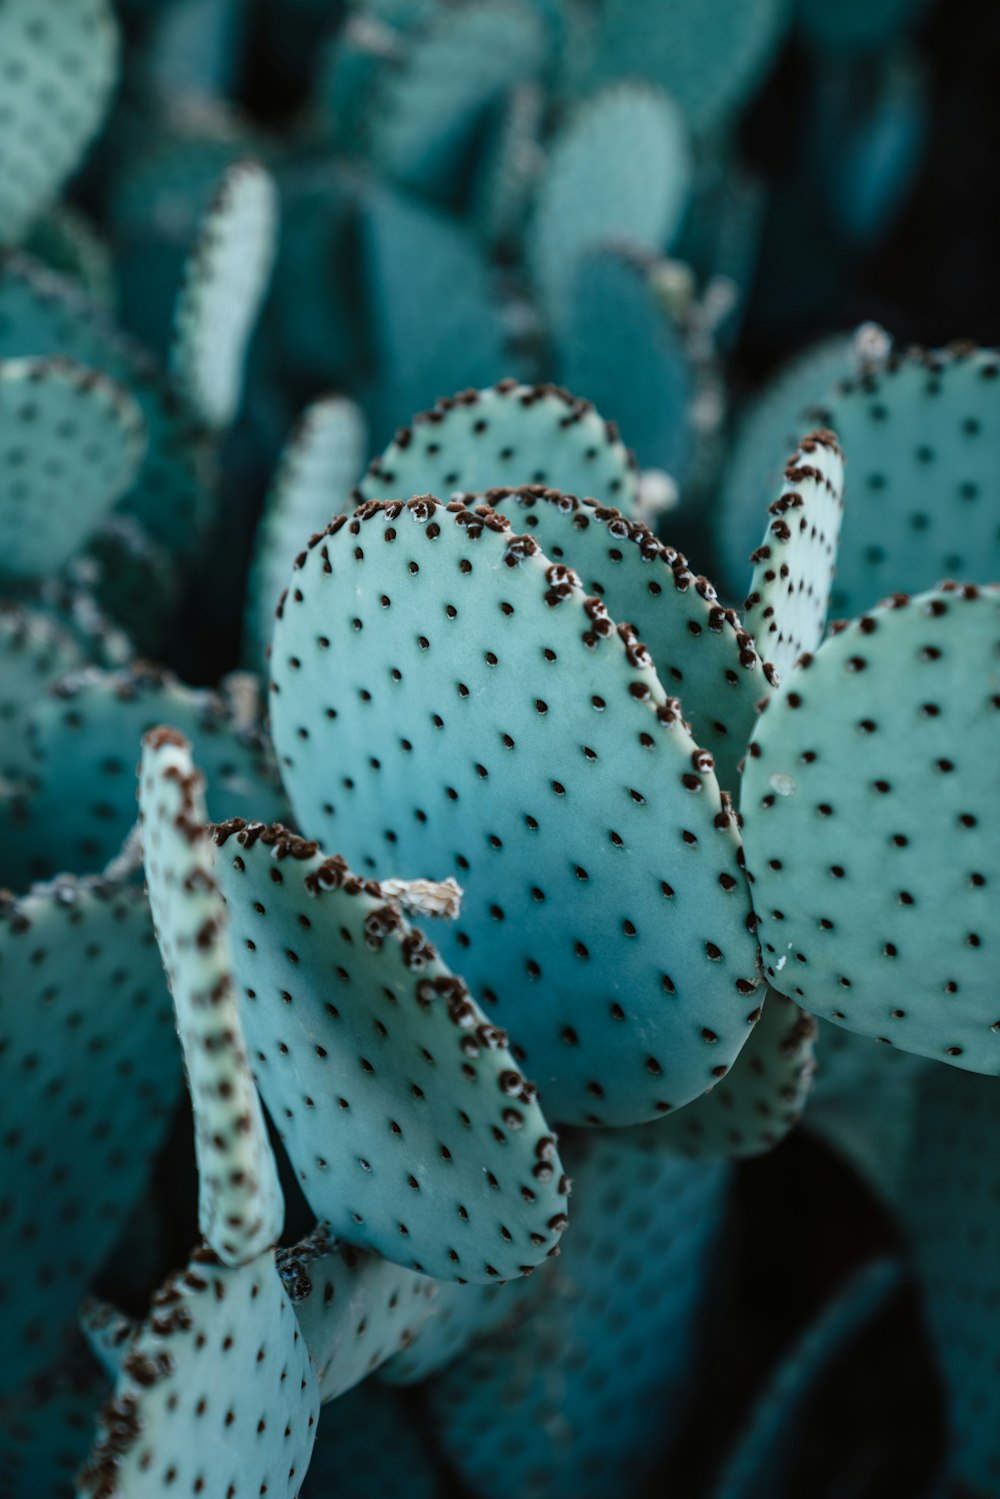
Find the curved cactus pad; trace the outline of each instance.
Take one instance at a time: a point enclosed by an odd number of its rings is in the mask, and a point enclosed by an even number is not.
[[[348,1397],[327,1405],[320,1413],[318,1433],[304,1493],[306,1499],[323,1499],[335,1493],[339,1499],[445,1499],[450,1487],[437,1470],[420,1410],[402,1394],[370,1381]]]
[[[58,571],[81,546],[101,519],[133,482],[143,457],[145,424],[139,408],[127,391],[97,371],[65,358],[0,360],[0,577],[20,581]]]
[[[84,652],[72,634],[42,610],[29,606],[23,607],[0,602],[0,766],[0,779],[13,783],[24,777],[30,769],[30,755],[26,734],[25,713],[54,680],[85,665]]]
[[[511,535],[508,521],[483,505],[477,511],[420,500],[362,507],[350,521],[341,516],[303,555],[276,626],[272,657],[272,721],[285,779],[300,825],[333,841],[355,869],[440,878],[456,869],[466,892],[461,917],[439,933],[440,948],[517,1040],[516,1052],[539,1083],[547,1116],[567,1123],[639,1123],[691,1100],[726,1072],[748,1035],[758,960],[738,834],[705,752],[697,748],[674,700],[665,696],[645,649],[626,626],[616,628],[599,599],[587,598],[571,570],[547,560],[532,537]]]
[[[370,467],[357,493],[358,500],[397,497],[426,493],[447,496],[457,491],[481,492],[500,485],[542,484],[591,497],[629,512],[637,497],[637,476],[633,458],[620,440],[616,426],[603,420],[591,405],[554,386],[525,386],[508,379],[489,389],[462,393],[417,416]]]
[[[411,1343],[432,1316],[439,1287],[436,1281],[334,1239],[327,1225],[321,1225],[296,1246],[278,1252],[278,1266],[317,1374],[321,1401],[334,1401]]]
[[[650,1129],[639,1142],[616,1133],[578,1139],[571,1165],[579,1207],[559,1262],[536,1276],[539,1294],[525,1320],[478,1347],[427,1389],[427,1410],[444,1453],[479,1499],[606,1499],[607,1494],[639,1494],[679,1430],[714,1274],[714,1248],[724,1215],[730,1168],[658,1157]]]
[[[510,1322],[532,1302],[538,1283],[550,1272],[543,1267],[541,1272],[531,1281],[523,1277],[508,1283],[463,1285],[456,1282],[438,1282],[432,1313],[420,1327],[412,1340],[383,1366],[379,1375],[385,1382],[403,1386],[417,1384],[446,1368],[473,1345]]]
[[[1000,1073],[1000,1000],[996,985],[998,931],[995,893],[1000,877],[1000,806],[996,768],[1000,745],[1000,699],[996,675],[1000,656],[1000,590],[955,585],[911,599],[898,595],[829,639],[814,657],[804,657],[760,720],[746,769],[743,804],[747,853],[771,983],[827,1019],[908,1050],[978,1072]]]
[[[268,494],[256,540],[254,561],[250,579],[247,630],[254,657],[262,654],[271,637],[275,607],[290,574],[295,557],[310,535],[324,528],[334,514],[343,510],[365,462],[366,429],[362,414],[351,401],[341,398],[326,398],[311,405],[303,413],[284,450]]]
[[[241,395],[247,347],[264,298],[276,249],[278,216],[277,189],[269,173],[255,161],[241,160],[227,169],[202,220],[185,271],[176,309],[171,365],[178,382],[208,425],[225,427],[236,414]]]
[[[188,745],[176,731],[160,728],[145,736],[140,777],[140,818],[149,898],[164,965],[173,996],[195,1118],[200,1191],[198,1224],[205,1239],[228,1264],[245,1262],[278,1240],[283,1220],[283,1201],[261,1108],[248,1066],[233,987],[225,905],[215,883],[201,778],[193,765]]]
[[[0,1396],[0,1491],[6,1499],[75,1499],[75,1474],[86,1457],[96,1416],[107,1393],[107,1381],[78,1338],[68,1346],[57,1364],[34,1377],[20,1380],[10,1395]]]
[[[759,650],[781,676],[786,675],[801,654],[814,651],[822,641],[836,561],[843,506],[844,461],[835,434],[822,429],[807,435],[786,467],[782,493],[769,508],[771,519],[763,542],[750,558],[754,568],[749,596],[744,604],[744,621]]]
[[[433,948],[375,881],[355,878],[344,863],[278,827],[238,822],[214,828],[215,841],[227,849],[217,872],[233,932],[234,979],[241,993],[244,1027],[259,1088],[315,1213],[343,1238],[428,1275],[477,1281],[507,1279],[528,1271],[553,1249],[565,1224],[566,1186],[550,1130],[499,1029],[489,1024],[463,983],[438,958]]]
[[[63,879],[16,899],[0,896],[0,1052],[4,1058],[5,1084],[0,1094],[0,1136],[4,1143],[0,1181],[0,1384],[19,1386],[29,1374],[51,1362],[93,1274],[110,1251],[147,1179],[180,1091],[180,1059],[148,909],[140,888],[101,881]]]
[[[927,590],[944,577],[976,582],[1000,579],[1000,543],[996,520],[1000,494],[1000,459],[990,437],[1000,419],[1000,357],[993,351],[963,350],[889,358],[885,368],[844,384],[811,414],[836,432],[849,462],[845,509],[832,603],[834,614],[854,617],[893,589]]]
[[[239,1267],[222,1266],[209,1249],[196,1250],[186,1271],[166,1283],[157,1293],[149,1320],[135,1336],[113,1395],[100,1416],[96,1443],[78,1482],[85,1499],[140,1499],[170,1491],[218,1497],[267,1494],[270,1499],[296,1499],[311,1456],[318,1413],[318,1384],[304,1343],[270,1251]]]
[[[809,1096],[815,1071],[814,1048],[818,1022],[785,997],[769,987],[762,1009],[762,1016],[731,1072],[709,1094],[658,1125],[654,1136],[658,1148],[694,1159],[720,1157],[745,1160],[773,1149],[799,1121]]]
[[[534,211],[528,231],[527,257],[541,300],[556,331],[564,328],[571,315],[574,274],[581,255],[609,242],[638,250],[663,250],[676,232],[686,207],[691,169],[687,131],[675,103],[658,89],[645,83],[618,83],[587,99],[555,138],[537,185]]]
[[[533,536],[549,559],[573,567],[587,593],[599,597],[615,621],[629,621],[648,651],[660,682],[678,695],[695,740],[712,754],[719,785],[736,793],[739,766],[750,738],[759,700],[769,692],[772,680],[735,612],[719,605],[714,587],[703,577],[695,577],[683,555],[659,542],[647,526],[625,519],[618,510],[534,486],[517,490],[491,490],[483,498]],[[474,497],[465,496],[467,506],[476,504]]]
[[[102,868],[118,851],[135,819],[134,771],[141,753],[142,735],[160,723],[168,721],[191,739],[211,781],[211,810],[226,815],[242,813],[257,805],[277,816],[284,800],[276,784],[268,749],[259,736],[238,726],[223,699],[211,692],[186,688],[168,674],[139,665],[109,674],[92,669],[63,680],[28,716],[35,788],[27,804],[35,852],[41,851],[58,870],[86,871]]]
[[[55,198],[99,127],[116,78],[119,42],[113,7],[108,0],[7,0],[0,8],[0,55],[4,60],[4,110],[0,128],[0,244],[16,243],[43,209]]]

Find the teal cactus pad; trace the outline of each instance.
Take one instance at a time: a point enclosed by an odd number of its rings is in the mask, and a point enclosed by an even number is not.
[[[879,1258],[850,1273],[781,1359],[755,1401],[750,1416],[711,1488],[711,1499],[791,1499],[793,1470],[809,1409],[838,1359],[883,1310],[901,1285],[901,1265],[892,1259]]]
[[[89,587],[98,606],[126,630],[136,653],[147,659],[159,659],[165,654],[176,635],[176,622],[182,579],[167,549],[152,538],[132,516],[115,514],[108,517],[89,539],[82,565],[89,574]]]
[[[857,374],[858,363],[851,335],[837,335],[811,346],[788,363],[745,409],[735,431],[720,483],[714,538],[731,596],[743,599],[748,589],[748,557],[759,542],[766,520],[767,508],[782,485],[784,466],[808,424],[803,412],[819,405],[836,383]]]
[[[546,1278],[529,1317],[480,1346],[427,1387],[427,1413],[445,1455],[479,1499],[516,1495],[531,1499],[605,1499],[610,1493],[637,1494],[682,1426],[694,1352],[701,1337],[705,1309],[713,1290],[716,1242],[723,1220],[730,1167],[666,1159],[649,1146],[617,1133],[578,1139],[571,1163],[575,1186],[574,1221],[559,1261],[534,1279]],[[650,1140],[656,1130],[637,1132]]]
[[[465,890],[462,914],[438,934],[441,951],[497,1021],[509,1028],[550,1119],[572,1123],[640,1123],[692,1100],[726,1072],[746,1039],[755,1013],[758,955],[735,820],[721,794],[707,752],[698,748],[631,629],[614,625],[600,600],[587,598],[570,568],[548,561],[530,536],[517,537],[490,507],[441,506],[428,499],[362,506],[351,520],[341,517],[303,553],[276,626],[272,657],[272,726],[285,780],[300,826],[334,844],[358,871],[440,879],[455,871]]]
[[[754,568],[750,591],[744,606],[744,623],[762,654],[783,678],[802,654],[813,652],[822,641],[836,564],[843,507],[844,459],[835,435],[824,428],[806,435],[786,467],[782,492],[769,508],[770,518],[763,541],[750,558]]]
[[[290,576],[294,559],[309,536],[324,528],[335,513],[341,513],[365,463],[366,427],[360,410],[346,398],[330,397],[311,404],[302,414],[283,451],[265,503],[255,543],[255,551],[250,581],[246,625],[249,656],[260,659],[269,644],[277,602]]]
[[[994,1355],[997,1344],[998,1289],[996,1256],[989,1251],[1000,1233],[999,1205],[996,1187],[996,1143],[1000,1122],[1000,1091],[994,1078],[974,1078],[936,1067],[927,1075],[921,1087],[916,1131],[908,1164],[903,1219],[922,1297],[924,1316],[943,1385],[949,1440],[947,1492],[992,1493],[1000,1464]]]
[[[335,1239],[326,1225],[320,1225],[304,1240],[292,1248],[279,1251],[278,1266],[315,1368],[322,1402],[336,1400],[413,1342],[433,1315],[438,1282]]]
[[[812,414],[836,432],[848,460],[844,520],[831,607],[835,616],[853,617],[896,588],[915,592],[933,587],[942,577],[982,583],[1000,578],[1000,541],[996,520],[1000,494],[1000,460],[988,437],[1000,418],[1000,354],[965,347],[933,354],[919,352],[888,360],[884,369],[871,371],[823,399]]]
[[[748,1159],[772,1150],[797,1125],[809,1098],[815,1071],[816,1020],[775,990],[768,988],[761,1016],[731,1072],[707,1095],[655,1127],[657,1148],[695,1159],[727,1158]]]
[[[281,1231],[284,1208],[274,1160],[260,1103],[251,1077],[232,980],[232,957],[224,903],[216,885],[201,778],[194,768],[188,744],[173,730],[159,727],[144,738],[139,797],[147,887],[162,958],[172,992],[194,1113],[199,1176],[199,1226],[204,1239],[229,1265],[245,1262],[275,1243]]]
[[[18,898],[0,897],[0,1049],[3,1053],[5,1085],[0,1096],[0,1139],[4,1144],[0,1204],[1,1385],[17,1387],[30,1374],[51,1363],[91,1278],[114,1244],[152,1168],[180,1092],[180,1059],[148,909],[140,888],[97,880],[61,879]]]
[[[96,1415],[107,1394],[107,1381],[80,1339],[70,1344],[54,1366],[20,1383],[10,1394],[0,1397],[0,1491],[6,1499],[75,1499],[77,1492],[74,1476],[87,1455]]]
[[[74,208],[64,204],[57,204],[35,222],[23,247],[26,253],[60,275],[76,283],[91,300],[109,312],[113,310],[116,293],[111,250],[92,223]]]
[[[662,0],[652,7],[643,0],[608,0],[602,7],[593,45],[593,74],[599,78],[635,76],[652,78],[675,98],[692,130],[702,136],[727,123],[755,89],[775,55],[792,9],[789,0],[700,0],[696,25],[684,0]]]
[[[0,780],[9,788],[16,787],[30,772],[31,758],[27,734],[26,713],[56,679],[82,668],[86,659],[83,649],[72,634],[41,608],[0,602],[0,771]]]
[[[519,490],[490,490],[486,496],[491,506],[509,517],[516,529],[530,533],[552,561],[573,567],[587,594],[599,596],[614,621],[628,621],[647,649],[660,682],[677,694],[695,741],[712,755],[719,785],[735,796],[739,783],[739,768],[754,726],[758,702],[769,693],[776,679],[763,663],[749,634],[733,610],[723,608],[710,581],[693,573],[682,554],[658,541],[645,525],[625,519],[618,510],[555,491],[532,487]],[[477,500],[467,495],[464,502],[471,507]]]
[[[566,1223],[567,1190],[554,1138],[500,1031],[489,1023],[463,982],[440,961],[427,937],[406,920],[396,902],[373,881],[356,878],[343,862],[280,828],[238,821],[214,829],[215,841],[224,848],[217,876],[230,913],[234,972],[255,1079],[315,1214],[345,1239],[428,1275],[474,1281],[509,1279],[530,1270],[553,1250]]]
[[[317,1438],[304,1491],[304,1499],[327,1499],[334,1494],[341,1499],[444,1499],[450,1488],[438,1469],[418,1407],[399,1393],[369,1380],[363,1387],[323,1408],[320,1414]]]
[[[120,504],[146,526],[152,536],[181,557],[191,556],[202,538],[211,508],[211,471],[204,436],[194,414],[149,358],[123,336],[73,284],[23,257],[11,257],[0,266],[0,358],[69,358],[96,369],[129,391],[142,411],[147,431],[146,455],[136,482]]]
[[[420,1384],[430,1376],[442,1372],[471,1347],[524,1313],[533,1303],[538,1282],[545,1279],[549,1272],[544,1268],[530,1280],[523,1278],[502,1284],[460,1284],[456,1282],[441,1282],[437,1285],[432,1314],[422,1323],[412,1339],[379,1370],[379,1378],[390,1384],[404,1386]]]
[[[1000,589],[953,585],[912,599],[900,594],[832,636],[813,657],[804,657],[761,718],[747,761],[742,809],[747,856],[768,976],[776,986],[822,1017],[913,1052],[978,1072],[1000,1073],[1000,1016],[996,983],[998,934],[994,891],[1000,878],[996,767],[1000,738],[997,662],[1000,655]]]
[[[540,142],[546,100],[542,89],[533,81],[518,84],[508,96],[490,128],[472,188],[472,211],[479,234],[488,246],[507,246],[517,243],[527,213],[533,179],[539,162]]]
[[[78,1483],[81,1499],[152,1499],[175,1487],[177,1493],[219,1496],[268,1495],[270,1499],[297,1499],[310,1459],[318,1414],[318,1386],[295,1315],[269,1251],[238,1267],[223,1266],[210,1250],[196,1250],[186,1270],[168,1281],[156,1295],[150,1316],[135,1338],[112,1396],[101,1414],[95,1443]]]
[[[502,319],[503,307],[491,271],[477,241],[461,222],[389,188],[372,188],[365,196],[360,231],[367,321],[376,369],[366,400],[374,440],[381,445],[413,413],[454,387],[481,387],[507,374],[510,367]]]
[[[17,243],[37,216],[54,200],[101,124],[117,76],[119,40],[114,10],[108,0],[8,0],[0,9],[0,52],[5,64],[4,113],[0,128],[0,244]]]
[[[240,404],[247,348],[265,296],[276,249],[278,225],[277,189],[269,173],[258,162],[242,160],[227,168],[201,221],[187,261],[175,312],[171,367],[178,384],[208,426],[221,429],[232,421]]]
[[[638,490],[634,459],[620,439],[617,428],[599,415],[592,405],[555,386],[527,386],[506,379],[490,389],[459,393],[415,417],[381,456],[372,462],[358,492],[358,499],[406,498],[427,492],[446,498],[456,491],[481,492],[497,486],[539,484],[590,497],[603,504],[613,504],[627,514],[634,506]]]
[[[641,467],[658,467],[680,481],[692,459],[693,435],[689,410],[694,394],[694,372],[681,331],[660,298],[653,283],[654,263],[620,249],[601,249],[581,257],[573,282],[572,303],[558,351],[560,379],[577,394],[591,400],[627,433]]]
[[[185,687],[169,674],[140,664],[113,673],[90,669],[63,680],[27,715],[34,787],[27,802],[34,853],[54,868],[31,868],[31,873],[84,872],[101,869],[118,851],[135,820],[134,772],[140,758],[142,735],[162,722],[170,722],[191,739],[211,781],[210,806],[216,816],[240,815],[256,807],[280,816],[285,801],[276,780],[269,748],[261,736],[241,726],[231,708],[217,693]]]
[[[437,3],[408,36],[400,39],[397,57],[382,71],[370,120],[373,153],[390,177],[411,189],[430,196],[447,196],[467,165],[469,152],[488,113],[515,84],[540,73],[545,60],[546,34],[534,7],[525,0],[475,0],[457,11],[446,3]]]
[[[80,1311],[80,1328],[94,1357],[112,1381],[117,1380],[124,1360],[128,1353],[139,1329],[139,1324],[109,1303],[92,1296],[86,1299]]]
[[[564,330],[571,316],[573,277],[581,256],[603,244],[616,243],[635,250],[655,252],[666,248],[680,225],[687,202],[691,169],[686,129],[675,104],[658,89],[641,83],[618,83],[587,99],[554,139],[538,179],[526,247],[529,265],[540,297],[554,329]]]
[[[33,605],[56,626],[71,636],[89,663],[108,669],[117,669],[127,664],[133,657],[132,645],[122,630],[104,616],[90,592],[90,570],[85,557],[75,561],[63,575],[45,580],[35,591],[37,603]]]
[[[43,358],[0,360],[0,578],[21,582],[59,570],[78,551],[99,521],[133,483],[144,454],[145,424],[137,404],[127,391],[97,371],[69,360]]]

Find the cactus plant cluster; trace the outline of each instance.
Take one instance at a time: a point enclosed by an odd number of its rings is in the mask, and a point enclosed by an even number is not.
[[[591,1499],[666,1491],[729,1499],[816,1493],[999,1494],[996,1181],[989,1164],[999,1062],[1000,355],[967,343],[901,351],[875,322],[829,334],[821,316],[890,234],[928,142],[921,4],[690,0],[0,0],[0,1499],[143,1499],[146,1495]],[[784,165],[757,161],[743,134],[795,64],[821,80]],[[786,319],[823,334],[749,400],[740,388],[741,348]],[[774,294],[793,239],[807,264],[784,302]],[[842,1486],[815,1484],[816,1451],[842,1454]],[[929,1434],[908,1453],[921,1400]],[[865,1403],[865,1360],[883,1381]]]

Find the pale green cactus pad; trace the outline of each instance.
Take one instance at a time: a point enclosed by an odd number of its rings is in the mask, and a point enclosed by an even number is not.
[[[446,499],[457,491],[476,493],[498,486],[538,484],[589,497],[629,513],[638,494],[635,464],[613,424],[605,422],[592,405],[555,386],[524,386],[507,379],[491,389],[459,393],[418,416],[371,465],[360,486],[358,500],[405,497],[427,493]]]
[[[249,586],[246,628],[249,656],[260,660],[271,637],[275,607],[289,577],[294,559],[311,534],[323,529],[334,514],[342,512],[364,465],[366,440],[365,420],[356,405],[345,398],[331,397],[316,402],[304,411],[283,451],[265,503],[255,543],[254,559]]]
[[[312,1451],[319,1405],[316,1377],[271,1251],[237,1267],[223,1265],[210,1250],[196,1250],[186,1270],[168,1281],[156,1294],[150,1316],[133,1340],[114,1391],[99,1419],[96,1441],[78,1482],[81,1499],[140,1499],[170,1491],[218,1496],[266,1493],[270,1499],[294,1499],[299,1494]]]
[[[994,891],[1000,878],[996,763],[1000,747],[1000,697],[996,685],[1000,649],[1000,589],[953,585],[911,599],[899,594],[827,640],[815,656],[802,658],[760,720],[747,763],[742,807],[747,856],[768,976],[773,985],[826,1019],[914,1052],[978,1072],[1000,1073],[1000,1001],[996,983],[998,934]]]
[[[114,10],[108,0],[6,0],[0,10],[0,56],[4,61],[4,110],[0,128],[0,245],[18,243],[33,221],[52,202],[100,126],[117,76],[119,40]]]
[[[278,1252],[278,1267],[314,1366],[323,1403],[337,1399],[413,1342],[433,1317],[439,1287],[435,1281],[337,1240],[326,1225],[321,1225],[296,1246]]]
[[[138,886],[64,878],[17,897],[0,898],[0,1043],[8,1084],[0,1094],[0,1137],[5,1145],[0,1200],[0,1300],[3,1305],[1,1383],[17,1389],[27,1376],[52,1362],[90,1280],[112,1247],[148,1177],[181,1090],[180,1057],[147,904]]]
[[[750,558],[754,568],[750,592],[744,606],[744,622],[758,649],[783,678],[803,653],[814,651],[822,641],[835,569],[843,508],[844,460],[835,434],[820,428],[803,439],[785,469],[783,491],[769,508],[770,520],[762,543]]]
[[[538,294],[555,330],[564,329],[571,314],[573,277],[581,256],[608,242],[653,252],[666,248],[680,225],[687,202],[691,171],[686,126],[674,102],[658,89],[643,83],[616,83],[584,101],[553,141],[536,185],[534,207],[527,235],[527,256]]]
[[[817,1021],[775,990],[768,987],[759,1020],[731,1072],[706,1096],[655,1126],[655,1147],[693,1159],[751,1158],[771,1150],[797,1125],[809,1098],[816,1067],[815,1052]]]
[[[483,498],[516,527],[533,536],[547,557],[574,568],[586,593],[600,598],[615,621],[629,621],[648,651],[660,682],[679,698],[694,739],[712,755],[719,785],[735,795],[739,782],[738,768],[750,739],[759,700],[768,694],[775,680],[758,653],[757,646],[733,610],[720,606],[714,586],[704,577],[695,575],[682,554],[660,542],[646,525],[626,519],[617,509],[537,486],[516,490],[491,489]],[[477,497],[464,496],[465,503],[473,508]]]
[[[688,1102],[725,1074],[749,1034],[758,977],[758,953],[736,826],[710,764],[658,680],[648,653],[628,626],[615,627],[600,599],[586,597],[575,575],[491,510],[417,500],[364,506],[314,539],[293,578],[276,626],[272,656],[272,724],[283,775],[300,827],[339,849],[360,872],[441,879],[455,872],[466,890],[461,915],[438,932],[438,945],[495,1021],[509,1027],[550,1119],[563,1122],[637,1124]]]
[[[243,1264],[277,1241],[283,1222],[283,1200],[261,1107],[250,1073],[232,981],[232,960],[225,906],[215,882],[212,846],[208,838],[202,779],[194,767],[187,742],[175,730],[159,728],[144,739],[139,798],[147,887],[158,939],[173,997],[195,1118],[199,1179],[199,1226],[205,1240],[227,1264]]]
[[[78,551],[94,528],[134,481],[145,451],[145,424],[138,406],[126,390],[96,370],[63,358],[0,360],[0,580],[22,582],[57,571]]]
[[[58,678],[83,667],[86,659],[83,649],[71,633],[41,608],[0,602],[0,765],[0,778],[8,788],[15,788],[29,773],[31,762],[25,718],[27,711]]]
[[[235,979],[255,1078],[312,1208],[341,1237],[420,1272],[446,1279],[487,1281],[525,1274],[552,1252],[566,1223],[567,1187],[551,1132],[501,1030],[490,1024],[464,983],[441,962],[429,940],[405,918],[391,894],[285,829],[237,820],[212,830],[222,850],[217,877],[229,910]]]
[[[265,296],[276,249],[278,226],[277,189],[269,173],[259,163],[244,159],[227,168],[199,225],[186,265],[176,308],[171,366],[179,385],[208,426],[219,428],[229,425],[239,408],[248,344]]]

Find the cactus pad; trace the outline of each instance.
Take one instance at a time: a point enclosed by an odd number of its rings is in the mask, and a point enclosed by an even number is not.
[[[35,218],[55,198],[100,125],[117,75],[119,41],[113,8],[108,0],[8,0],[0,9],[0,54],[5,62],[4,111],[0,129],[0,244],[17,243]]]
[[[658,89],[643,83],[617,83],[586,100],[553,141],[537,184],[534,210],[528,231],[527,256],[538,292],[554,328],[564,329],[570,316],[573,274],[582,255],[610,241],[635,250],[656,252],[666,248],[679,226],[687,201],[691,168],[686,128],[675,103]]]
[[[169,1491],[217,1496],[268,1495],[270,1499],[292,1499],[298,1495],[310,1458],[318,1413],[318,1389],[305,1345],[270,1251],[238,1267],[223,1266],[209,1249],[195,1251],[186,1270],[166,1283],[156,1295],[150,1317],[135,1337],[115,1389],[98,1422],[97,1440],[78,1482],[83,1499],[142,1499]]]
[[[615,509],[537,486],[518,490],[491,490],[485,497],[492,507],[535,538],[548,558],[574,568],[587,594],[599,596],[614,621],[628,621],[647,649],[660,682],[678,695],[695,740],[713,756],[718,783],[735,794],[738,784],[738,766],[749,742],[759,700],[768,693],[773,680],[734,611],[720,607],[714,587],[703,577],[695,577],[683,555],[660,543],[646,526],[626,519]],[[476,498],[466,495],[465,504],[473,507]]]
[[[334,1401],[410,1344],[432,1316],[439,1285],[431,1279],[337,1241],[325,1225],[320,1225],[300,1244],[278,1253],[278,1266],[315,1368],[322,1402]]]
[[[517,1494],[528,1499],[603,1499],[610,1493],[638,1493],[681,1426],[693,1355],[713,1282],[714,1248],[724,1214],[729,1167],[658,1158],[652,1130],[578,1138],[571,1164],[575,1184],[573,1225],[559,1262],[538,1275],[540,1296],[526,1320],[480,1345],[427,1389],[428,1413],[445,1455],[481,1499]]]
[[[195,1118],[200,1191],[199,1226],[206,1241],[229,1265],[247,1261],[278,1240],[283,1220],[283,1204],[276,1166],[246,1057],[231,972],[231,956],[225,906],[215,883],[201,780],[184,739],[172,729],[159,728],[146,735],[143,745],[139,800],[148,893],[162,956],[173,996]]]
[[[900,594],[836,634],[794,670],[760,721],[747,763],[743,800],[746,847],[769,979],[805,1007],[852,1030],[973,1071],[1000,1073],[1000,1012],[996,984],[998,933],[994,892],[1000,877],[996,767],[1000,743],[1000,701],[996,679],[1000,642],[1000,590],[953,585],[912,599]]]
[[[531,1279],[522,1278],[503,1284],[462,1284],[455,1282],[440,1282],[437,1287],[432,1314],[422,1324],[413,1338],[382,1367],[379,1377],[387,1383],[404,1386],[422,1383],[426,1378],[445,1369],[473,1345],[511,1321],[533,1304],[537,1286],[550,1272],[544,1267]]]
[[[758,649],[782,677],[792,668],[800,655],[816,650],[823,637],[831,587],[835,569],[843,506],[844,469],[843,456],[833,432],[820,430],[807,435],[785,469],[785,483],[781,494],[768,509],[771,517],[763,543],[750,557],[755,569],[744,609],[744,622]]]
[[[637,496],[637,477],[633,458],[620,440],[616,426],[604,421],[591,405],[554,386],[528,387],[509,379],[490,389],[460,393],[414,418],[380,457],[372,462],[356,496],[362,500],[430,493],[446,498],[456,491],[481,492],[500,485],[540,484],[591,497],[600,504],[613,504],[628,514]]]
[[[334,1493],[343,1499],[442,1499],[448,1490],[436,1467],[419,1408],[397,1392],[370,1381],[348,1396],[325,1406],[320,1413],[318,1432],[305,1489],[305,1499],[321,1499]]]
[[[0,1042],[6,1081],[0,1099],[0,1135],[5,1147],[0,1195],[0,1288],[3,1380],[18,1382],[52,1361],[66,1326],[71,1324],[88,1282],[113,1245],[160,1149],[180,1089],[180,1060],[147,905],[140,889],[96,880],[61,879],[18,898],[0,898]]]
[[[117,1380],[123,1362],[138,1330],[138,1324],[114,1306],[95,1297],[88,1297],[81,1308],[80,1317],[80,1328],[94,1357],[112,1381]]]
[[[25,713],[54,680],[84,666],[84,653],[72,634],[40,609],[0,603],[0,728],[2,735],[0,754],[0,779],[10,784],[20,781],[29,771],[31,760],[26,734]]]
[[[96,1415],[107,1394],[107,1381],[79,1339],[75,1339],[53,1367],[20,1383],[10,1395],[0,1397],[0,1491],[6,1499],[76,1499],[75,1475],[87,1453]]]
[[[364,465],[365,423],[356,405],[344,398],[326,398],[306,408],[283,452],[265,504],[255,546],[255,554],[249,589],[247,625],[251,656],[260,656],[270,640],[275,607],[291,572],[293,561],[305,540],[326,525],[333,515],[342,510]]]
[[[264,298],[277,246],[277,189],[269,173],[254,161],[241,160],[227,169],[201,222],[187,263],[175,313],[174,344],[170,363],[178,382],[207,425],[225,428],[235,416],[240,401],[247,347]]]
[[[499,1030],[490,1025],[464,985],[438,958],[430,944],[375,882],[354,877],[344,863],[278,827],[235,822],[214,829],[215,840],[226,848],[217,873],[233,932],[234,978],[241,993],[244,1027],[258,1085],[315,1214],[345,1239],[429,1275],[475,1281],[511,1278],[530,1269],[551,1252],[565,1224],[566,1190],[554,1139]]]
[[[466,891],[462,915],[439,934],[439,945],[495,1019],[509,1026],[539,1087],[547,1116],[565,1122],[640,1123],[700,1095],[731,1066],[756,1016],[757,953],[737,831],[705,752],[697,748],[674,700],[665,696],[645,649],[627,627],[616,629],[600,600],[587,598],[571,570],[547,560],[532,537],[517,537],[494,511],[422,500],[361,507],[353,519],[340,518],[303,553],[277,622],[272,655],[272,723],[285,781],[301,827],[336,845],[357,871],[441,878],[455,870]]]
[[[81,546],[99,521],[133,482],[144,453],[144,423],[139,408],[126,390],[95,370],[62,358],[0,360],[0,577],[19,581],[58,571]]]

